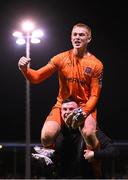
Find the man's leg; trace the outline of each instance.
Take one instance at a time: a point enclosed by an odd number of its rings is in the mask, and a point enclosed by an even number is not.
[[[43,127],[41,131],[41,141],[42,147],[36,147],[34,148],[37,154],[32,154],[36,159],[36,157],[40,159],[41,159],[41,158],[45,160],[46,164],[48,164],[52,163],[52,160],[50,159],[53,155],[55,151],[54,148],[56,138],[60,132],[62,123],[63,123],[60,116],[60,108],[53,108],[49,115],[48,116],[45,122],[44,123]]]
[[[45,122],[43,127],[41,131],[41,143],[43,147],[48,148],[53,148],[55,143],[56,138],[60,132],[61,128],[59,124],[57,123],[59,122],[53,121],[49,121],[51,120]]]
[[[38,146],[34,147],[34,149],[36,153],[33,153],[32,156],[37,159],[40,159],[42,161],[46,161],[44,162],[48,165],[53,164],[53,160],[55,157],[55,149],[54,149],[56,137],[57,137],[59,133],[61,128],[60,128],[59,124],[55,121],[46,121],[44,124],[44,125],[41,132],[41,142],[42,146],[40,147]]]
[[[80,131],[86,143],[86,145],[92,149],[96,149],[99,144],[99,141],[96,136],[96,129],[97,123],[96,121],[91,114],[86,118],[86,119],[83,127],[79,129],[81,130]]]
[[[86,118],[86,120],[84,126],[83,125],[82,130],[80,127],[80,131],[83,137],[86,144],[87,149],[96,150],[100,149],[100,143],[97,137],[96,136],[96,125],[97,127],[96,121],[91,114]],[[91,164],[96,178],[101,178],[102,176],[101,166],[101,162],[100,160],[96,160],[94,159],[90,162]]]

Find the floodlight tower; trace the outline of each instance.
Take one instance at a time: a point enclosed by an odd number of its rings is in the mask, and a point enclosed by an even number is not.
[[[26,57],[29,58],[30,58],[30,44],[33,43],[35,44],[40,43],[40,37],[44,36],[43,35],[43,32],[40,30],[35,30],[35,27],[33,23],[27,20],[28,21],[23,22],[22,25],[22,32],[16,31],[13,34],[14,37],[16,37],[16,43],[20,45],[25,44],[26,44]],[[31,141],[30,124],[31,117],[30,106],[30,83],[27,79],[26,82],[26,154],[25,171],[25,177],[26,179],[30,179],[31,177]],[[30,67],[30,63],[29,62],[28,67]]]

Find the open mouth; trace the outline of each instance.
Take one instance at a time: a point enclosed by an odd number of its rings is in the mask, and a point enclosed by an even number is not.
[[[76,46],[78,46],[82,43],[80,41],[76,41],[74,42]]]
[[[68,113],[64,114],[64,118],[67,118],[67,114]]]

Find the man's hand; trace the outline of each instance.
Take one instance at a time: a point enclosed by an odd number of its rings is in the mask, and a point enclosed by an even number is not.
[[[74,109],[73,112],[72,112],[66,117],[65,122],[66,123],[68,127],[73,127],[71,128],[75,129],[82,125],[83,124],[86,117],[85,113],[83,113],[82,109],[78,108],[76,109]]]
[[[86,149],[85,151],[84,149],[84,155],[85,159],[89,161],[90,162],[94,157],[94,151]]]
[[[23,56],[24,57],[21,57],[18,63],[18,66],[21,71],[23,71],[27,70],[27,67],[30,62],[31,59],[29,58],[27,58]]]
[[[71,127],[73,117],[74,115],[72,111],[64,120],[67,126],[70,127]]]

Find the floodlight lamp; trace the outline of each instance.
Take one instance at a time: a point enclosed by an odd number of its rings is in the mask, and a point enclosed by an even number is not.
[[[27,32],[31,32],[34,28],[34,24],[32,22],[28,21],[27,21],[23,23],[22,26],[23,30]]]
[[[36,38],[32,38],[31,41],[31,43],[36,44],[40,43],[40,39]]]
[[[18,38],[23,36],[21,32],[17,31],[16,30],[13,34],[13,36]]]
[[[18,45],[22,45],[26,43],[24,38],[18,38],[16,41],[16,42]]]
[[[34,30],[32,33],[32,37],[35,38],[43,37],[44,33],[42,30]]]

